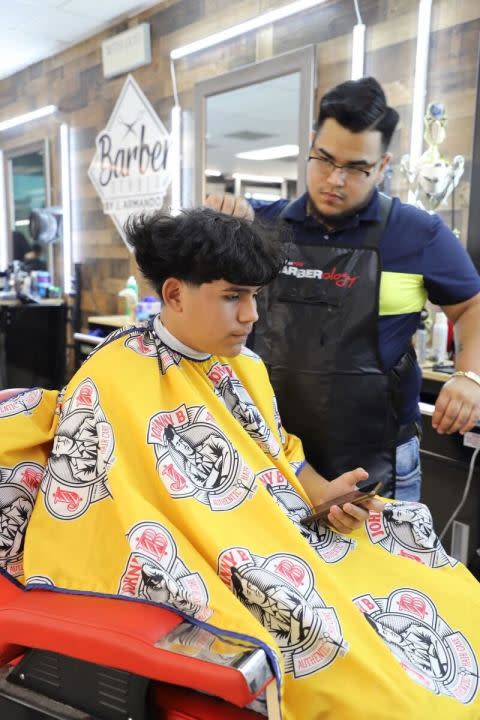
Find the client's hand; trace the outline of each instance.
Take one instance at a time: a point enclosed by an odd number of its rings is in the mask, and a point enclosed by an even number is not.
[[[381,501],[371,498],[363,502],[361,506],[347,503],[340,507],[336,505],[331,506],[328,516],[328,521],[331,526],[338,531],[344,533],[349,533],[358,528],[365,522],[368,517],[369,511],[382,512],[384,506]],[[364,481],[368,478],[368,473],[362,468],[359,468],[345,473],[329,483],[327,487],[322,487],[323,503],[357,489],[356,483]]]

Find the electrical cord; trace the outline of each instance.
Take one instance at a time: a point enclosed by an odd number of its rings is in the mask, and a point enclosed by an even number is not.
[[[442,540],[444,536],[450,527],[465,503],[469,494],[475,465],[476,459],[480,451],[480,447],[477,447],[474,451],[471,457],[467,479],[462,497],[459,503],[445,525],[438,538]]]
[[[357,18],[357,24],[361,25],[363,24],[359,9],[358,0],[353,0],[355,8],[355,10]]]

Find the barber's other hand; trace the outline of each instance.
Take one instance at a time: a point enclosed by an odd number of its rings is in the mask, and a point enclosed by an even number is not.
[[[249,203],[242,197],[236,196],[230,193],[213,193],[206,198],[205,206],[222,213],[250,220],[254,220],[255,214]]]
[[[438,396],[435,406],[435,411],[432,418],[432,427],[440,434],[450,434],[456,432],[464,433],[470,430],[480,417],[480,386],[470,379],[460,376],[452,378],[446,382]]]
[[[349,533],[359,528],[367,519],[370,511],[377,512],[383,512],[384,504],[380,501],[372,498],[365,501],[361,506],[347,503],[340,507],[336,505],[331,506],[328,516],[328,522],[333,528],[342,533]],[[363,468],[359,468],[345,473],[330,482],[328,487],[324,494],[323,502],[353,491],[357,489],[357,483],[368,479],[368,474]]]

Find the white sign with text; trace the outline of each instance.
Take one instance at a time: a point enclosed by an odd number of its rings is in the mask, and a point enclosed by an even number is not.
[[[96,152],[88,171],[89,177],[102,201],[104,213],[110,215],[124,241],[126,240],[123,228],[125,222],[132,213],[144,211],[152,211],[163,207],[166,193],[171,181],[169,149],[171,144],[170,136],[154,109],[138,85],[133,76],[129,75],[126,80],[106,127],[96,136]]]

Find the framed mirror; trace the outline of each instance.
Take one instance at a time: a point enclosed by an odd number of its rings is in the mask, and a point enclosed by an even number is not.
[[[49,207],[51,190],[49,150],[47,140],[39,142],[5,151],[4,156],[5,179],[7,202],[8,261],[17,260],[25,263],[27,268],[33,270],[48,270],[52,273],[53,269],[51,245],[46,244],[41,233],[36,237],[32,237],[30,225],[31,210]]]
[[[218,191],[266,200],[296,197],[305,191],[305,170],[309,136],[312,125],[314,92],[314,52],[311,46],[241,68],[232,72],[197,84],[195,88],[195,184],[194,205],[200,205],[208,194]]]

